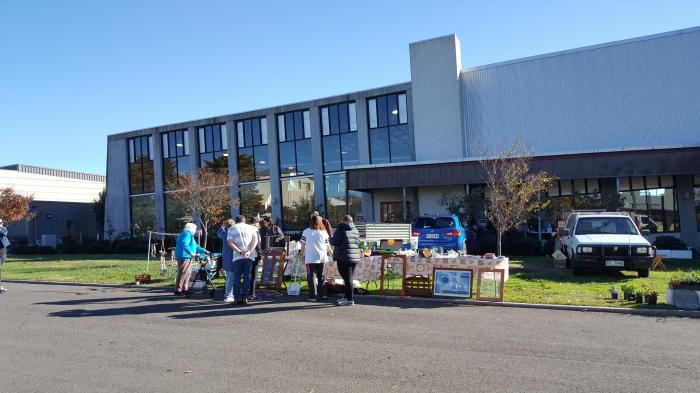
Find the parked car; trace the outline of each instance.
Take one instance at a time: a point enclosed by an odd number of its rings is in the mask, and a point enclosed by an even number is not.
[[[648,277],[655,253],[655,249],[642,235],[632,219],[627,213],[611,212],[572,212],[566,220],[566,226],[560,233],[561,250],[567,257],[567,267],[572,267],[574,275],[580,274],[585,270],[636,270],[640,277]],[[643,232],[648,235],[648,230]]]
[[[443,249],[462,250],[467,250],[467,231],[460,222],[457,216],[452,216],[424,216],[417,219],[412,223],[412,233],[414,237],[418,237],[418,248],[425,248],[442,247]]]

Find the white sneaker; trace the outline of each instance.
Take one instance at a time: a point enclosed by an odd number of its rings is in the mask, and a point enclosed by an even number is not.
[[[228,297],[224,299],[224,302],[227,303],[234,303],[235,301],[236,300],[232,297]]]
[[[354,306],[354,301],[350,301],[344,298],[342,298],[338,300],[337,303],[339,306]]]
[[[7,291],[7,289],[1,286],[0,287],[0,293],[3,293]]]

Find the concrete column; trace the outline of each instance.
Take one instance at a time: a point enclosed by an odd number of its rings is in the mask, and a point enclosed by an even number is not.
[[[356,100],[356,111],[358,131],[358,141],[359,159],[360,165],[370,164],[370,154],[369,131],[368,121],[367,102],[366,98],[363,97]]]
[[[154,147],[153,145],[154,157],[153,156],[154,164],[154,179],[155,201],[156,225],[158,232],[165,232],[165,211],[163,175],[163,170],[162,137],[160,133],[154,133],[153,136]]]
[[[358,131],[358,145],[360,166],[370,164],[370,154],[369,133],[368,122],[367,99],[363,97],[356,99],[356,111]],[[364,192],[362,195],[362,212],[364,220],[369,223],[374,222],[374,214],[372,193]]]
[[[411,75],[411,89],[410,100],[413,117],[412,125],[415,130],[413,134],[415,139],[416,153],[416,161],[422,161],[435,159],[433,149],[422,149],[421,146],[433,146],[435,141],[452,141],[441,145],[440,152],[440,160],[463,158],[465,150],[464,136],[462,130],[461,90],[459,79],[461,68],[461,54],[460,43],[455,34],[409,44]],[[462,140],[455,140],[454,135],[462,135]]]
[[[228,166],[229,176],[232,180],[232,185],[230,189],[230,196],[232,201],[239,201],[240,197],[238,181],[238,165],[237,161],[238,157],[237,134],[235,121],[226,121],[226,135],[228,147]],[[234,217],[240,214],[240,205],[237,203],[232,205],[231,210],[231,216]]]
[[[130,210],[128,160],[128,146],[127,139],[121,139],[117,140],[108,140],[106,178],[106,188],[107,192],[105,204],[105,238],[117,236],[121,234],[130,232]]]
[[[600,184],[600,192],[601,196],[613,195],[618,193],[618,179],[613,177],[613,178],[599,178]]]
[[[270,185],[272,201],[272,215],[273,219],[278,219],[282,217],[281,192],[279,161],[279,142],[277,128],[277,119],[275,113],[269,113],[266,118],[268,133],[268,150],[270,169]]]
[[[676,194],[681,231],[680,236],[683,241],[690,246],[698,246],[698,231],[696,217],[694,195],[693,175],[680,175],[675,177],[676,181]]]
[[[315,206],[321,206],[321,214],[325,216],[327,213],[325,203],[325,186],[324,171],[322,149],[322,137],[320,119],[320,110],[318,106],[309,107],[312,152],[316,152],[313,156],[313,169],[314,191],[314,202]]]
[[[199,148],[197,131],[197,127],[188,127],[188,135],[189,139],[190,153],[189,157],[190,163],[189,167],[191,175],[196,179],[197,173],[199,166]]]

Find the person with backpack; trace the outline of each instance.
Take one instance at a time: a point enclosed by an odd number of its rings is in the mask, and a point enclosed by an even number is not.
[[[359,249],[360,237],[359,232],[354,225],[352,216],[346,215],[336,229],[330,243],[334,247],[333,258],[337,263],[338,270],[345,283],[345,297],[338,300],[338,305],[345,306],[354,306],[353,290],[353,276],[355,268],[360,259],[360,247]]]
[[[0,218],[0,293],[4,293],[8,290],[2,286],[2,269],[7,253],[7,249],[10,244],[9,240],[7,236],[8,235],[8,231],[4,224],[3,220]]]

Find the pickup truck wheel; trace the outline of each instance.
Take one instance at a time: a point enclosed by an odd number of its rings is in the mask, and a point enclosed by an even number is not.
[[[649,269],[641,269],[643,270],[638,270],[638,276],[642,278],[647,278],[649,275]]]

